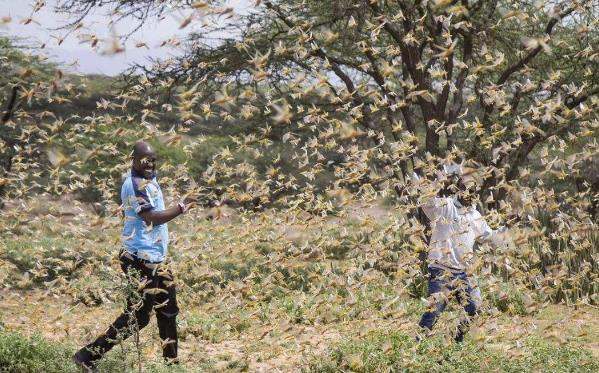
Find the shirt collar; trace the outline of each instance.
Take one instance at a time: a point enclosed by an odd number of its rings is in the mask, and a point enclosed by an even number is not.
[[[468,205],[464,206],[457,198],[458,197],[453,196],[452,199],[453,204],[462,212],[464,212],[464,213],[473,211],[475,208],[474,204],[473,204],[469,206]]]
[[[455,207],[456,206],[458,208],[462,208],[463,206],[458,200],[456,196],[452,196],[450,197]]]
[[[131,168],[131,176],[136,177],[137,177],[149,180],[153,180],[156,176],[156,172],[153,172],[152,174],[149,178],[138,172],[135,169]]]

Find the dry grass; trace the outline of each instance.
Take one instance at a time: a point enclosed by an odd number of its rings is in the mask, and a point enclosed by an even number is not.
[[[315,362],[328,359],[337,347],[352,343],[358,346],[373,335],[390,332],[411,337],[424,306],[415,278],[419,275],[417,252],[405,245],[399,235],[394,241],[381,234],[393,217],[385,209],[379,208],[369,214],[356,208],[351,219],[319,219],[270,211],[259,215],[241,216],[225,211],[220,220],[206,220],[206,213],[191,214],[172,225],[171,265],[177,277],[181,314],[179,318],[181,369],[191,371],[290,371],[325,368]],[[119,314],[122,300],[118,285],[122,279],[115,256],[118,249],[120,221],[116,218],[107,218],[100,223],[91,212],[68,222],[54,223],[47,219],[33,219],[19,229],[38,233],[32,236],[16,235],[3,237],[0,265],[4,286],[0,292],[0,320],[6,330],[28,335],[38,334],[73,351],[99,334]],[[503,283],[500,276],[491,281],[481,278],[485,296],[485,311],[475,324],[467,342],[468,347],[478,346],[506,358],[524,353],[526,340],[536,337],[552,346],[588,350],[598,358],[599,312],[595,306],[547,304],[538,290],[529,290],[521,281]],[[151,361],[144,366],[150,371],[159,366],[160,346],[156,328],[152,324],[142,332],[142,353]],[[438,334],[443,338],[457,321],[461,311],[454,308],[439,321]],[[126,342],[124,360],[119,347],[107,357],[114,364],[126,364],[133,345]],[[499,300],[492,296],[498,288],[510,295]]]

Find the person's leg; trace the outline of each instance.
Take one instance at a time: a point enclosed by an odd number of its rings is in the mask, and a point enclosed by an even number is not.
[[[446,294],[447,290],[447,285],[449,273],[437,268],[429,268],[429,279],[428,283],[429,303],[430,301],[429,309],[423,314],[419,323],[419,327],[431,330],[436,322],[441,312],[445,309],[447,303]]]
[[[132,293],[128,294],[126,307],[124,312],[109,326],[106,332],[99,336],[96,340],[82,348],[77,352],[75,357],[92,365],[117,344],[119,339],[126,339],[136,331],[141,330],[149,323],[150,315],[154,301],[152,294],[143,293],[144,287],[138,291],[139,281],[144,281],[147,274],[139,264],[128,259],[121,258],[121,267],[127,277]],[[151,287],[151,281],[146,285]]]
[[[471,319],[477,314],[481,303],[481,298],[480,291],[477,286],[474,286],[469,277],[465,273],[459,275],[461,282],[458,289],[457,296],[458,301],[462,304],[467,314],[467,316],[462,319],[458,325],[454,340],[457,342],[462,342],[465,335],[468,332]]]
[[[154,307],[156,315],[160,338],[162,342],[163,356],[166,360],[171,361],[177,359],[178,347],[178,342],[176,317],[179,311],[176,298],[176,290],[172,273],[168,269],[164,268],[156,272],[157,282],[161,288],[166,290],[168,293],[161,293],[156,296],[156,303]]]

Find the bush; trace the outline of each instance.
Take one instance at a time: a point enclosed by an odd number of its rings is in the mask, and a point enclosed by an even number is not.
[[[599,262],[595,259],[599,252],[599,235],[595,230],[585,234],[570,234],[565,237],[553,236],[563,230],[558,219],[547,213],[540,213],[537,217],[546,233],[544,237],[532,239],[530,243],[534,249],[538,260],[532,263],[527,263],[531,269],[536,270],[543,276],[543,295],[549,300],[556,303],[560,302],[573,303],[581,299],[587,299],[594,303],[598,302],[596,295],[599,288],[596,279],[599,269]],[[559,270],[564,272],[563,278],[556,280]]]
[[[0,253],[0,257],[14,265],[21,273],[30,275],[33,283],[38,285],[46,281],[51,281],[60,276],[70,279],[74,272],[89,260],[89,254],[80,252],[74,249],[75,244],[71,241],[67,239],[52,237],[42,237],[38,239],[18,240],[11,240],[5,241],[5,251]]]
[[[0,372],[7,373],[37,373],[41,372],[48,373],[77,373],[81,371],[71,360],[75,349],[64,344],[51,342],[38,335],[27,337],[15,332],[4,331],[0,326]],[[106,355],[98,364],[97,372],[132,372],[137,370],[134,351],[130,350],[126,351],[118,347]],[[168,366],[160,358],[144,362],[144,371],[160,373],[165,372],[184,372],[185,368]]]
[[[490,303],[500,311],[512,315],[517,315],[524,316],[529,313],[525,304],[522,292],[513,287],[503,283],[499,292],[488,292],[488,296],[490,299]]]
[[[38,336],[34,336],[28,338],[14,332],[0,331],[0,371],[5,372],[23,373],[30,372],[77,372],[75,366],[70,362],[71,356],[71,351],[62,345],[51,343]]]

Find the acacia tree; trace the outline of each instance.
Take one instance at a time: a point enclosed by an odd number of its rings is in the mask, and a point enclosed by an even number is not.
[[[539,144],[555,136],[574,130],[565,114],[597,93],[594,48],[597,44],[596,18],[597,8],[593,1],[458,1],[263,1],[262,7],[239,19],[215,25],[211,31],[229,32],[221,43],[205,42],[202,35],[191,35],[185,56],[162,65],[155,73],[162,78],[174,78],[172,85],[201,83],[199,91],[210,93],[211,84],[229,83],[232,78],[240,86],[263,85],[276,90],[292,92],[297,89],[287,84],[303,74],[307,77],[301,84],[305,87],[319,81],[330,90],[321,102],[313,102],[326,114],[336,110],[326,103],[333,101],[346,106],[349,115],[360,117],[354,122],[363,129],[378,131],[390,142],[424,133],[424,141],[414,150],[442,156],[455,145],[469,150],[469,157],[504,169],[507,179],[513,179],[531,151]],[[192,7],[199,2],[109,1],[100,4],[85,0],[68,0],[60,7],[85,14],[95,6],[111,5],[123,16],[135,16],[142,22],[148,16],[161,14],[171,7]],[[520,140],[517,145],[501,148],[494,146],[513,141],[514,136]],[[530,118],[531,109],[541,110],[545,116]],[[462,128],[460,118],[468,121],[473,128]],[[528,123],[545,133],[526,130]],[[201,96],[203,104],[211,101],[209,96]]]
[[[84,153],[83,160],[72,162],[53,154],[51,175],[59,193],[97,179],[97,170],[120,174],[126,161],[126,143],[115,140],[143,136],[163,137],[165,144],[173,144],[197,124],[222,126],[233,137],[229,145],[220,147],[198,179],[209,199],[234,202],[248,208],[277,204],[324,214],[334,211],[337,203],[326,196],[348,187],[355,197],[369,200],[396,192],[400,199],[394,230],[411,237],[423,230],[412,218],[422,198],[435,193],[435,177],[425,178],[416,185],[409,176],[416,168],[428,176],[435,176],[436,164],[461,158],[476,166],[481,182],[482,204],[490,206],[490,218],[505,221],[506,214],[524,218],[541,253],[551,253],[551,260],[542,260],[542,270],[555,263],[587,280],[585,294],[593,294],[594,254],[592,232],[597,203],[597,182],[591,171],[597,157],[596,4],[590,1],[549,1],[545,2],[473,1],[264,1],[245,15],[222,20],[205,27],[219,40],[194,33],[183,45],[182,56],[157,62],[153,70],[142,67],[129,77],[130,87],[109,100],[100,100],[97,112],[85,118],[69,117],[67,134],[61,138],[53,130],[67,122],[60,120],[39,134],[44,141],[61,141],[61,146]],[[148,16],[161,16],[170,9],[190,9],[180,27],[192,22],[197,9],[207,13],[205,2],[66,0],[60,2],[61,8],[81,15],[72,26],[77,30],[88,12],[98,6],[110,6],[120,14],[144,22]],[[110,163],[100,160],[84,173],[73,172],[73,163],[83,164],[100,152],[111,156]],[[576,250],[576,261],[560,246],[554,251],[546,249],[562,238],[584,250]],[[161,118],[175,115],[181,120],[166,133],[160,129]],[[37,144],[29,144],[19,159],[19,172],[30,170],[24,153],[34,151]],[[514,191],[522,192],[518,203],[528,207],[518,212],[506,197]],[[192,154],[203,138],[193,138],[183,150]],[[106,182],[101,188],[106,200],[116,193]],[[544,231],[541,212],[550,215],[550,232]],[[184,168],[172,170],[176,180],[187,178]],[[98,134],[108,137],[110,143],[98,145]],[[525,261],[519,269],[526,275],[531,267]],[[231,13],[224,8],[214,11],[216,17]],[[266,155],[266,163],[253,162]],[[124,116],[113,112],[124,108]],[[16,173],[13,180],[24,180]]]
[[[597,53],[597,3],[589,0],[563,1],[470,1],[373,1],[259,1],[245,15],[224,19],[231,9],[221,7],[226,2],[189,2],[185,1],[67,0],[59,2],[58,9],[79,15],[72,24],[76,29],[91,10],[102,6],[121,18],[130,17],[142,24],[149,17],[162,17],[173,9],[191,12],[180,27],[193,22],[198,13],[215,15],[217,21],[204,25],[204,34],[193,33],[183,45],[182,56],[157,62],[153,69],[137,66],[144,74],[132,78],[135,95],[156,97],[155,90],[167,91],[163,102],[144,110],[144,118],[167,107],[176,111],[183,125],[213,121],[242,127],[234,138],[235,150],[255,158],[269,153],[273,164],[262,168],[233,155],[228,146],[216,155],[200,180],[213,191],[209,197],[263,206],[281,197],[293,206],[319,206],[317,212],[330,207],[320,192],[344,186],[370,197],[395,191],[404,196],[411,187],[409,175],[414,168],[432,176],[436,164],[463,158],[478,168],[482,206],[498,209],[500,214],[515,214],[511,205],[504,202],[510,193],[532,187],[557,200],[582,222],[595,217],[599,184],[592,168],[596,160]],[[321,189],[315,181],[321,176],[333,182]]]

